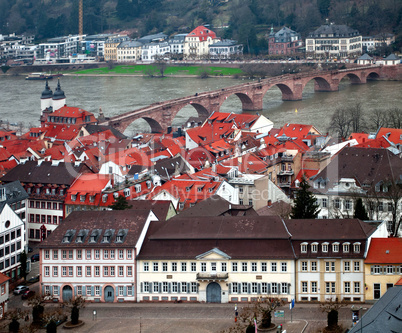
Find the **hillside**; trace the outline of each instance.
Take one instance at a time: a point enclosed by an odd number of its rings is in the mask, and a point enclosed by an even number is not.
[[[371,0],[362,1],[356,0],[317,0],[313,2],[304,0],[158,0],[84,0],[84,34],[92,34],[128,30],[132,37],[163,31],[169,35],[180,32],[188,32],[200,24],[208,24],[221,37],[238,39],[253,53],[261,53],[268,48],[264,36],[272,26],[277,29],[285,25],[301,33],[303,37],[325,22],[326,18],[337,24],[346,24],[358,30],[364,35],[384,33],[395,33],[398,37],[398,48],[402,47],[402,1],[390,0],[377,1]],[[19,33],[32,33],[40,40],[52,37],[78,33],[78,0],[1,0],[0,5],[0,34]]]

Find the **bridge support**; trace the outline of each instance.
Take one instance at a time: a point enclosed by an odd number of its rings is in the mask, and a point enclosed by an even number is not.
[[[285,101],[295,101],[302,100],[303,85],[300,83],[294,83],[293,85],[293,89],[289,89],[289,87],[286,87],[286,89],[283,89],[282,85],[278,85],[282,92],[282,100]]]
[[[245,111],[258,111],[263,110],[263,95],[260,91],[259,93],[254,93],[251,100],[242,100],[242,110]]]

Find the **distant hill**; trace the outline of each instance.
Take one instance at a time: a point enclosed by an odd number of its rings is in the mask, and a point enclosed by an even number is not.
[[[272,25],[276,30],[285,25],[301,33],[303,37],[325,22],[327,18],[336,24],[347,24],[364,35],[384,33],[393,33],[398,36],[398,48],[402,47],[402,1],[394,0],[372,1],[346,0],[193,0],[84,0],[84,34],[92,34],[127,30],[134,37],[162,31],[170,35],[179,32],[189,32],[195,27],[201,24],[208,25],[221,37],[237,39],[244,44],[246,49],[254,53],[265,52],[268,46],[264,37]],[[19,33],[32,33],[40,40],[52,37],[78,33],[78,0],[1,0],[0,5],[0,34]]]

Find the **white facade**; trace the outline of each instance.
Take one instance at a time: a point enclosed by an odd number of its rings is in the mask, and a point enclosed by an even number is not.
[[[215,297],[219,303],[256,301],[260,296],[269,295],[290,301],[294,296],[293,288],[294,284],[294,260],[234,260],[218,249],[214,248],[207,252],[199,255],[191,260],[158,260],[152,261],[138,260],[138,280],[139,286],[138,301],[178,301],[211,302],[211,297]],[[211,292],[212,288],[217,293]]]

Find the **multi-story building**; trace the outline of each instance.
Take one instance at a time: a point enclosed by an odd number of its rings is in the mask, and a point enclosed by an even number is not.
[[[295,285],[294,274],[295,257],[289,239],[290,235],[279,217],[273,217],[268,221],[266,217],[255,216],[239,217],[203,217],[181,218],[177,216],[165,222],[155,222],[150,225],[146,239],[138,257],[138,301],[177,301],[212,302],[219,303],[256,301],[261,295],[276,297],[289,301],[293,298]]]
[[[185,58],[200,58],[209,54],[209,46],[219,41],[219,38],[217,38],[215,32],[211,31],[210,29],[203,26],[199,26],[196,28],[185,37],[183,52]]]
[[[389,288],[393,287],[402,277],[402,238],[373,238],[371,241],[367,256],[364,263],[365,269],[365,293],[366,301],[375,301],[381,298]]]
[[[297,284],[295,287],[296,301],[315,301],[324,302],[329,299],[357,302],[364,302],[365,298],[364,281],[364,259],[367,253],[369,242],[372,237],[387,237],[386,227],[383,223],[378,226],[373,226],[357,219],[319,220],[321,219],[307,220],[290,219],[285,221],[286,225],[291,236],[292,243],[297,259],[295,271]]]
[[[390,44],[395,42],[395,34],[385,33],[373,36],[363,36],[362,39],[362,44],[363,52],[372,52],[379,48],[389,46]]]
[[[63,224],[46,240],[40,244],[40,275],[41,295],[47,295],[58,301],[66,301],[79,296],[85,297],[86,301],[99,302],[137,301],[137,275],[136,258],[141,250],[150,221],[157,221],[156,215],[150,210],[125,210],[123,211],[101,211],[73,212],[68,216]]]
[[[27,194],[18,182],[12,182],[12,183],[0,186],[0,218],[1,222],[0,227],[0,272],[11,278],[11,282],[17,281],[20,275],[20,255],[25,250],[26,242],[25,222],[19,217],[18,212],[20,209],[24,210],[25,204],[20,204],[27,199]]]
[[[69,57],[74,54],[81,53],[81,45],[80,41],[83,36],[77,35],[68,35],[70,36],[57,37],[49,39],[44,43],[39,44],[37,48],[35,58],[35,63],[43,63],[41,62],[50,63],[66,63],[70,62]]]
[[[231,59],[232,57],[236,57],[242,55],[243,53],[243,45],[238,43],[234,40],[222,40],[210,45],[209,46],[209,54],[212,60],[213,59],[218,60]]]
[[[268,50],[270,55],[293,55],[298,52],[301,47],[303,46],[303,42],[300,34],[292,30],[287,27],[283,27],[282,29],[275,33],[272,27],[268,39]]]
[[[107,61],[117,61],[117,48],[120,43],[127,41],[131,39],[126,35],[123,36],[115,36],[108,38],[104,44],[104,60]]]
[[[141,59],[146,62],[150,62],[155,61],[158,57],[162,57],[166,54],[170,53],[170,46],[168,42],[159,42],[155,43],[147,43],[142,46],[141,53]]]
[[[10,277],[9,277],[2,273],[0,273],[0,320],[3,319],[4,315],[7,311],[8,310],[9,290],[9,283]]]
[[[108,38],[112,36],[111,34],[98,34],[96,35],[91,35],[85,36],[83,41],[81,41],[81,44],[87,54],[92,57],[96,57],[99,61],[100,60],[104,59],[105,43],[105,42]]]
[[[338,58],[357,57],[362,54],[362,35],[356,30],[344,25],[336,25],[331,23],[323,25],[311,33],[309,35],[306,39],[306,56],[315,58],[328,59]]]
[[[117,47],[117,62],[133,62],[141,60],[141,49],[143,46],[143,44],[137,41],[132,41],[128,40],[128,41],[121,42]]]
[[[177,34],[170,39],[169,41],[170,49],[170,53],[173,54],[183,54],[183,52],[185,37],[189,34],[185,33],[187,34]]]
[[[67,190],[71,185],[80,173],[91,172],[85,164],[58,162],[29,161],[18,165],[7,173],[0,181],[7,183],[13,182],[19,180],[21,184],[29,196],[26,210],[28,234],[28,240],[38,242],[43,240],[60,225],[64,217],[64,202]]]

